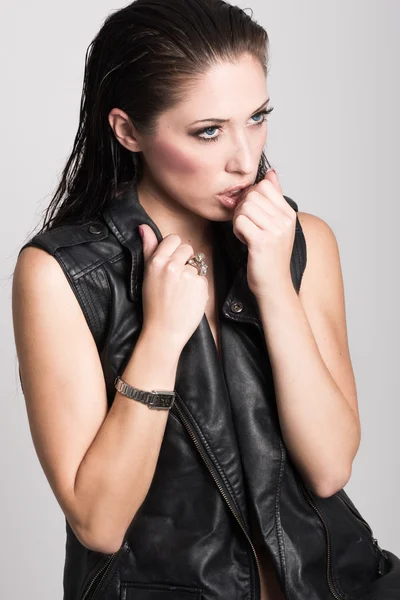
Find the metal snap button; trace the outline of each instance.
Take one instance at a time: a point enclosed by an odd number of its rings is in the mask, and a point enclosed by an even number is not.
[[[88,229],[90,233],[95,234],[99,234],[103,233],[104,229],[103,225],[99,223],[94,223],[90,225]]]
[[[230,306],[230,310],[235,313],[239,313],[242,312],[243,308],[243,303],[238,301],[233,301]]]

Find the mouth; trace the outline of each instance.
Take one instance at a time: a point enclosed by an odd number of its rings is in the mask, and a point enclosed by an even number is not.
[[[252,182],[251,182],[244,184],[230,187],[219,193],[221,194],[218,195],[224,195],[228,196],[235,195],[240,192],[249,188],[252,184]]]
[[[229,208],[233,208],[237,206],[237,205],[243,197],[244,195],[251,186],[249,185],[245,187],[237,187],[230,191],[218,194],[217,195],[218,198],[223,205]]]

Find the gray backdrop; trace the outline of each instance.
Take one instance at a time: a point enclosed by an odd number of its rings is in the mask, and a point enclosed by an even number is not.
[[[396,0],[337,0],[328,3],[315,0],[248,0],[237,2],[243,8],[252,6],[255,18],[267,29],[271,43],[269,90],[274,111],[270,117],[267,156],[277,170],[284,193],[296,201],[301,211],[313,213],[326,220],[335,232],[339,245],[345,286],[349,343],[357,384],[362,430],[362,440],[346,490],[372,526],[380,545],[400,555],[399,488],[399,332],[398,250],[399,198],[398,176],[400,120],[399,114],[400,2]],[[126,6],[101,0],[69,3],[20,0],[3,8],[0,27],[2,56],[1,85],[2,168],[1,283],[2,417],[0,427],[2,490],[0,497],[1,559],[0,597],[7,598],[28,597],[43,600],[61,598],[65,532],[64,517],[42,471],[31,440],[24,400],[19,384],[17,359],[13,335],[11,305],[11,277],[20,245],[39,221],[41,211],[48,205],[76,134],[86,48],[110,11]]]

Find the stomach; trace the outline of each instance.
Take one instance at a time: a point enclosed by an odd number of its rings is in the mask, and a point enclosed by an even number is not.
[[[285,597],[282,592],[279,583],[276,573],[269,554],[265,551],[258,549],[256,549],[257,554],[260,565],[261,585],[261,593],[260,600],[285,600]]]

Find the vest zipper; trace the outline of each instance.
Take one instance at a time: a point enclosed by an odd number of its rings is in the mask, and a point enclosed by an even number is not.
[[[381,577],[382,573],[380,557],[382,556],[386,558],[383,550],[379,545],[377,538],[374,537],[372,528],[366,521],[357,514],[352,506],[347,502],[346,498],[340,494],[337,494],[342,501],[349,509],[355,517],[367,530],[370,534],[374,547],[374,548],[378,555],[378,573]]]
[[[123,544],[120,549],[116,552],[110,555],[107,560],[94,575],[85,589],[83,595],[81,595],[80,600],[95,600],[97,590],[100,589],[101,585],[103,581],[110,569],[112,565],[116,560],[119,555],[125,548],[125,544]],[[93,585],[96,580],[98,580],[94,593],[90,598],[89,594],[91,589],[92,589]],[[101,579],[98,579],[100,576],[101,575]]]
[[[385,553],[379,545],[377,538],[373,537],[373,532],[369,524],[358,515],[353,508],[339,492],[338,494],[339,498],[345,503],[352,513],[356,518],[367,530],[370,533],[375,551],[377,554],[378,563],[378,567],[377,571],[379,576],[383,574],[381,563],[381,557],[386,558]],[[330,574],[329,567],[330,545],[329,538],[330,540],[329,531],[326,522],[320,512],[316,506],[309,497],[309,495],[302,482],[302,488],[310,504],[318,514],[324,524],[328,542],[328,565],[327,567],[328,583],[334,597],[339,598],[332,590],[332,586],[330,584]]]
[[[259,561],[253,544],[247,532],[224,490],[214,472],[213,468],[209,464],[208,456],[204,452],[196,437],[195,433],[192,430],[190,425],[183,414],[177,403],[175,401],[174,406],[177,410],[183,423],[194,443],[206,466],[213,478],[220,492],[245,535],[251,547],[255,559],[259,581],[259,587],[261,591],[261,578]],[[264,600],[261,597],[260,595],[260,600]]]
[[[327,571],[326,569],[327,582],[332,595],[335,599],[340,600],[345,600],[335,589],[332,581],[330,572],[331,564],[330,538],[329,530],[326,522],[323,516],[313,501],[310,497],[307,490],[301,481],[301,486],[304,494],[309,503],[314,510],[318,515],[324,525],[327,543]]]

